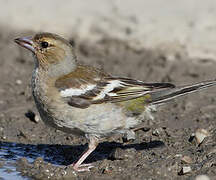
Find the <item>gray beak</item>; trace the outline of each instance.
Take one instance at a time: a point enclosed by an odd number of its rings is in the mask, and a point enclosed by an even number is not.
[[[32,38],[33,37],[20,37],[22,38],[18,38],[14,40],[16,43],[25,48],[29,50],[34,53],[35,53],[35,49],[33,45],[34,44]]]

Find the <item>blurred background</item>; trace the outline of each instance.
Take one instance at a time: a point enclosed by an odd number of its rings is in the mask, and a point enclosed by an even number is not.
[[[166,49],[185,50],[192,56],[199,57],[215,58],[216,36],[215,37],[216,27],[216,23],[215,19],[216,13],[216,2],[211,0],[201,1],[203,0],[154,0],[150,1],[146,0],[142,1],[138,0],[92,0],[88,2],[84,0],[66,0],[63,2],[55,0],[39,1],[32,0],[15,2],[11,0],[1,0],[0,25],[13,29],[17,32],[25,30],[42,31],[56,32],[57,34],[69,35],[76,32],[82,38],[87,38],[92,40],[96,40],[98,36],[106,33],[112,36],[128,40],[133,40],[137,44],[147,47],[153,48],[157,47]]]
[[[26,50],[16,45],[13,40],[18,37],[33,35],[38,32],[49,32],[58,34],[69,40],[71,44],[75,46],[77,55],[80,62],[93,65],[103,69],[111,74],[139,79],[148,82],[170,82],[178,85],[189,84],[215,78],[216,61],[216,1],[210,0],[85,0],[66,0],[62,1],[52,0],[21,0],[17,1],[7,0],[0,0],[0,179],[12,180],[49,179],[132,179],[140,180],[147,179],[198,179],[201,174],[206,175],[206,178],[216,179],[216,110],[215,88],[187,96],[161,107],[154,120],[144,122],[143,127],[136,132],[137,138],[130,145],[122,136],[100,144],[94,153],[87,159],[87,163],[93,163],[96,167],[89,172],[77,174],[65,166],[74,162],[87,145],[85,138],[67,134],[45,126],[40,118],[31,95],[30,84],[33,62],[32,55]],[[202,136],[203,143],[194,138],[197,133]]]

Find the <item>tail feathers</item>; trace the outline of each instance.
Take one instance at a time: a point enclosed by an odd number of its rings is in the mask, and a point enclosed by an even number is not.
[[[207,81],[191,85],[187,85],[185,86],[179,87],[163,90],[154,91],[150,93],[151,97],[151,101],[150,99],[149,104],[154,105],[158,104],[162,104],[175,98],[181,96],[203,89],[216,85],[216,80],[211,80],[213,81]]]

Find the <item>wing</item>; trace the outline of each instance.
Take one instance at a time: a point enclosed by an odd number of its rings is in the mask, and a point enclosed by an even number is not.
[[[107,102],[115,103],[116,102],[127,101],[129,100],[138,98],[158,90],[176,87],[172,84],[168,83],[145,83],[141,81],[136,80],[127,78],[113,77],[107,77],[95,85],[91,85],[87,86],[88,90],[87,90],[83,93],[79,95],[76,96],[83,99],[85,99],[91,102],[91,104],[95,104]],[[89,87],[91,87],[91,89],[88,88]]]
[[[126,101],[138,98],[149,94],[157,90],[174,88],[175,86],[169,83],[145,83],[141,81],[136,80],[127,78],[116,77],[112,77],[104,73],[99,70],[93,69],[90,71],[86,72],[85,68],[82,67],[78,68],[78,72],[74,73],[74,72],[67,76],[56,81],[56,86],[60,92],[60,95],[67,101],[69,105],[80,108],[86,108],[93,104],[107,103],[108,102],[112,103]]]

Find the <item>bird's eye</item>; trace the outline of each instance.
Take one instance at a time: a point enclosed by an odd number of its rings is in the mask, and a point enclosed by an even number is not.
[[[49,46],[48,42],[44,41],[43,40],[40,44],[42,48],[47,48]]]

